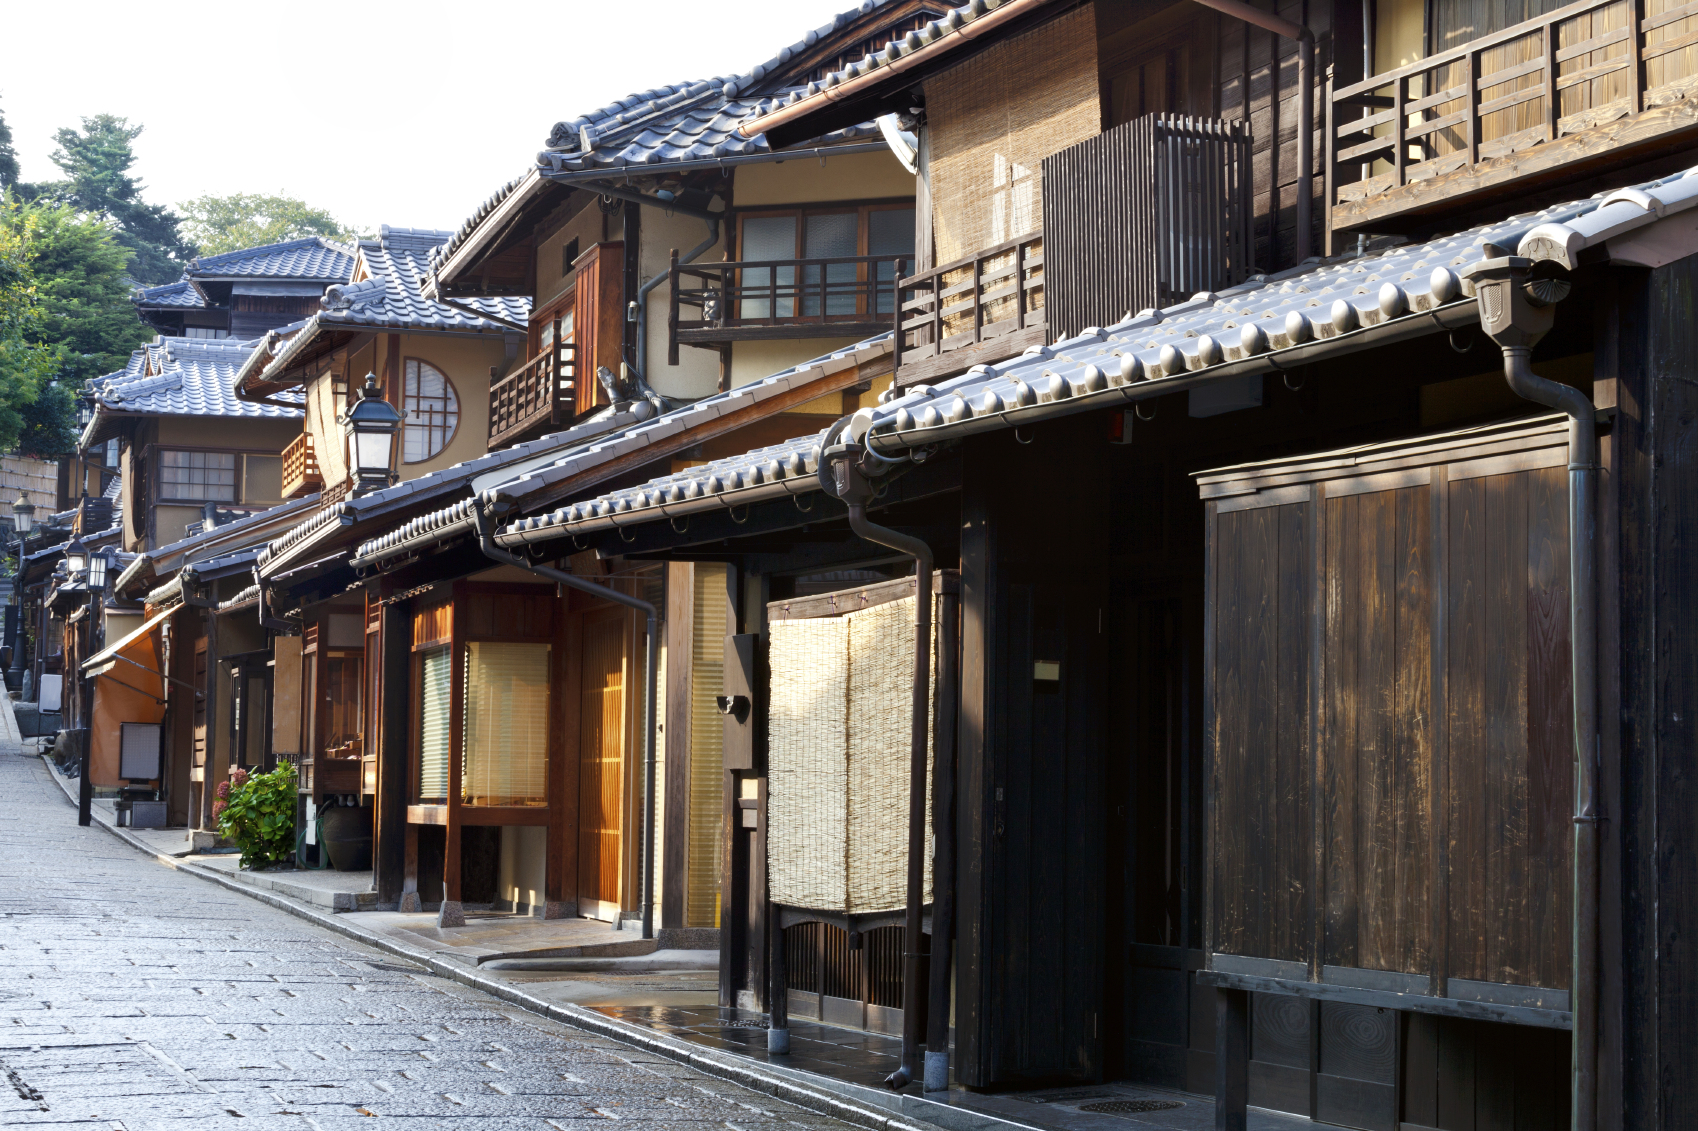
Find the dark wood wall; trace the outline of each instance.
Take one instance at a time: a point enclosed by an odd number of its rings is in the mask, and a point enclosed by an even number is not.
[[[963,500],[963,680],[958,807],[960,877],[958,882],[957,1077],[977,1087],[1040,1081],[1092,1081],[1101,1070],[1104,951],[1104,719],[1108,591],[1106,498],[1077,485],[1103,482],[1102,420],[1094,415],[1048,426],[1013,459],[1014,438],[1006,432],[967,442]],[[1029,473],[1032,466],[1068,466],[1067,480]]]
[[[1619,647],[1620,665],[1604,664],[1605,902],[1604,954],[1606,1098],[1619,1086],[1620,1127],[1670,1129],[1698,1126],[1698,850],[1698,585],[1698,391],[1698,258],[1688,258],[1653,271],[1612,271],[1618,298],[1603,312],[1598,377],[1613,388],[1618,413],[1605,447],[1607,497],[1620,516],[1605,532],[1609,547],[1602,579],[1604,655]],[[1619,797],[1611,797],[1612,778],[1619,779]]]

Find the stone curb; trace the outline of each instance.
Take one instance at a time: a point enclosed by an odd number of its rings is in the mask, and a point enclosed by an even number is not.
[[[577,1005],[551,1003],[425,952],[417,951],[361,929],[337,914],[325,914],[264,890],[245,885],[222,874],[157,852],[138,838],[107,823],[97,814],[93,823],[125,843],[166,866],[229,889],[289,913],[362,944],[421,965],[433,973],[549,1019],[688,1066],[703,1073],[870,1131],[938,1131],[935,1125],[910,1123],[878,1108],[854,1102],[762,1070],[747,1062],[647,1030]],[[65,781],[49,767],[47,772],[73,806],[77,803]],[[1004,1123],[991,1116],[985,1123]]]

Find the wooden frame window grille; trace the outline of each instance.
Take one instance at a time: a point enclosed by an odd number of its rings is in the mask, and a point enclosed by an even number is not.
[[[407,358],[404,364],[403,413],[403,462],[419,463],[437,456],[449,445],[457,431],[460,415],[457,393],[450,378],[431,363],[415,358]]]
[[[231,452],[160,449],[158,453],[160,473],[160,500],[179,500],[195,502],[238,502],[237,469],[237,453]]]
[[[736,317],[746,319],[820,319],[822,311],[826,319],[857,320],[876,314],[893,315],[891,286],[895,263],[873,264],[873,279],[868,279],[868,263],[795,264],[783,261],[875,256],[901,257],[913,262],[916,206],[909,200],[873,204],[847,204],[785,209],[752,209],[737,216],[738,259],[745,262],[773,262],[775,266],[743,268],[738,286],[747,297],[738,299]],[[750,295],[761,288],[771,288],[766,297]]]

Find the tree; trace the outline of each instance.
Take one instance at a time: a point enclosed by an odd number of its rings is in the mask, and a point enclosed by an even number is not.
[[[69,205],[37,200],[26,204],[10,197],[0,207],[0,259],[13,274],[13,306],[17,311],[8,348],[12,360],[0,358],[0,450],[21,445],[32,454],[51,456],[70,450],[75,445],[75,393],[87,380],[122,368],[134,348],[149,338],[151,331],[136,318],[129,297],[128,265],[132,255],[108,219],[79,212]]]
[[[0,227],[0,450],[12,450],[28,432],[32,455],[45,445],[60,453],[74,444],[75,403],[52,383],[58,368],[58,350],[38,340],[42,308],[29,257],[20,241],[11,237],[10,227]],[[71,404],[68,425],[33,429],[27,417],[37,405],[67,402]]]
[[[346,242],[358,239],[359,233],[336,220],[328,211],[312,207],[302,200],[288,196],[240,193],[225,196],[205,195],[179,205],[184,216],[183,233],[200,248],[200,255],[213,255],[244,248],[315,236]]]
[[[0,191],[17,184],[20,178],[20,168],[15,151],[11,129],[5,121],[3,113],[0,113]]]
[[[148,286],[174,281],[195,251],[179,233],[180,220],[167,206],[150,204],[142,199],[143,184],[129,173],[135,159],[133,144],[144,128],[107,113],[82,119],[82,131],[66,127],[54,134],[58,147],[50,157],[65,174],[66,180],[28,186],[27,196],[69,204],[79,210],[109,218],[118,241],[133,253],[129,269],[134,280]]]

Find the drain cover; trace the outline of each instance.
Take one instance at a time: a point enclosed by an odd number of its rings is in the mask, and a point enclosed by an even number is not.
[[[1092,1102],[1081,1105],[1080,1110],[1084,1112],[1107,1114],[1123,1114],[1144,1113],[1177,1109],[1186,1105],[1181,1101],[1153,1099],[1129,1099]]]
[[[768,1024],[765,1020],[747,1019],[733,1019],[716,1022],[719,1028],[768,1029]]]

